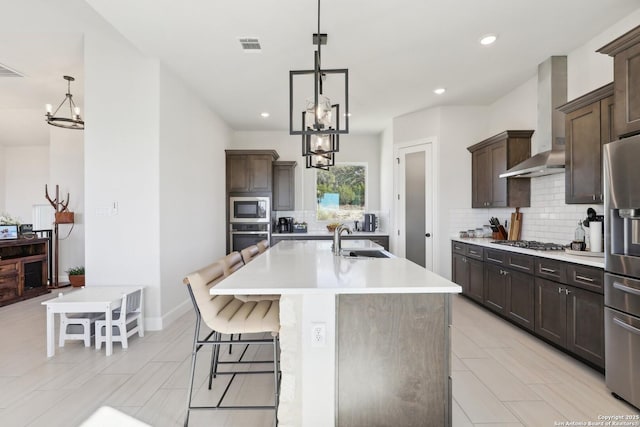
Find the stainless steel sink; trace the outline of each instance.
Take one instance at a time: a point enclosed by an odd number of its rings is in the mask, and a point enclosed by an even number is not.
[[[389,254],[382,250],[377,250],[373,249],[369,250],[355,249],[344,249],[340,252],[342,256],[352,258],[390,258]]]

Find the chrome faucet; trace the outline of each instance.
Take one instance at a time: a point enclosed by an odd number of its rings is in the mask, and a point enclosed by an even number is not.
[[[348,226],[344,225],[345,224],[340,224],[339,226],[335,228],[334,232],[333,241],[333,251],[334,255],[340,255],[341,249],[341,233],[345,230],[348,234],[352,233]]]

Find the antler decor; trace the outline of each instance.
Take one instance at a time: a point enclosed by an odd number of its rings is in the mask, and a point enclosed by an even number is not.
[[[45,196],[54,209],[55,211],[55,224],[70,224],[74,223],[74,213],[69,211],[68,212],[69,198],[69,194],[67,192],[66,201],[60,201],[59,191],[59,187],[60,186],[56,185],[55,197],[53,200],[49,195],[47,186],[45,183]]]
[[[74,224],[74,213],[68,210],[69,200],[70,200],[68,192],[65,201],[61,201],[59,193],[59,185],[56,185],[55,194],[55,199],[51,198],[48,192],[48,187],[45,183],[45,196],[54,209],[55,210],[54,233],[54,252],[53,256],[54,262],[54,272],[51,284],[54,289],[59,287],[58,279],[59,261],[59,248],[58,225],[61,224]]]

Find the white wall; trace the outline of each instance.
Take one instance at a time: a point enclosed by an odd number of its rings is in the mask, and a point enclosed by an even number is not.
[[[442,107],[415,112],[394,119],[393,126],[394,144],[398,144],[425,139],[435,140],[433,155],[434,165],[434,204],[436,209],[434,221],[434,230],[432,230],[434,255],[434,272],[450,278],[450,269],[449,210],[470,207],[471,195],[471,155],[465,148],[481,140],[481,137],[487,133],[488,108],[484,107]]]
[[[224,149],[230,144],[230,131],[223,121],[187,89],[181,81],[162,66],[160,72],[160,245],[161,284],[163,324],[168,323],[191,305],[186,288],[181,282],[185,275],[209,263],[225,254],[225,185],[225,160]]]
[[[163,296],[161,282],[161,245],[168,245],[170,255],[171,243],[161,239],[160,209],[163,192],[161,181],[169,181],[179,173],[174,169],[161,166],[160,152],[172,143],[187,144],[175,136],[179,123],[162,127],[166,139],[161,140],[161,110],[166,116],[173,94],[184,99],[197,97],[177,89],[180,85],[168,78],[161,87],[161,68],[158,61],[144,56],[107,23],[83,0],[25,0],[7,5],[0,16],[0,27],[7,32],[34,32],[43,33],[64,30],[84,34],[84,80],[85,96],[84,167],[85,209],[83,219],[85,227],[85,261],[88,285],[121,285],[132,284],[145,286],[145,315],[148,327],[154,329],[162,327],[164,319],[170,321],[170,307],[184,303],[186,296],[168,292]],[[215,159],[197,159],[198,165],[211,160],[214,181],[224,183],[224,168]],[[220,122],[214,122],[209,140],[214,145],[225,133]],[[191,245],[198,247],[218,236],[192,233]],[[187,273],[190,266],[176,263],[168,267],[167,276]],[[205,224],[198,224],[200,228],[212,230],[224,226],[202,213]],[[182,244],[182,250],[193,255],[190,245]],[[175,192],[173,188],[168,190],[168,205]],[[177,215],[173,209],[167,218],[172,221]],[[204,120],[201,109],[194,113]],[[161,104],[160,98],[163,90],[167,92]],[[190,116],[191,111],[183,111],[184,117]],[[184,289],[179,282],[171,285]],[[218,155],[224,157],[221,148]],[[202,151],[195,156],[207,154]]]
[[[44,184],[48,182],[49,174],[49,151],[47,146],[5,146],[4,150],[5,170],[5,190],[4,210],[11,215],[18,218],[21,223],[32,223],[32,205],[39,203],[47,203],[44,194]]]
[[[546,177],[532,178],[531,207],[522,209],[523,214],[522,239],[548,241],[566,244],[571,240],[578,219],[585,218],[587,208],[592,207],[599,213],[603,213],[603,205],[568,205],[564,203],[564,173]],[[601,47],[633,28],[640,22],[640,9],[628,17],[620,21],[578,48],[568,53],[568,100],[572,100],[590,91],[609,83],[613,80],[613,59],[595,51]],[[489,106],[489,122],[491,130],[487,136],[506,129],[536,129],[537,78],[533,77]],[[494,215],[503,221],[508,218],[513,209],[465,209],[451,210],[450,234],[487,224],[487,219]],[[532,154],[539,151],[535,132],[532,139]]]
[[[630,30],[636,27],[640,21],[640,8],[625,18],[619,21],[583,45],[574,50],[568,54],[568,61],[567,65],[569,77],[568,82],[568,99],[572,100],[592,90],[612,82],[613,80],[613,58],[595,51]]]
[[[74,212],[74,226],[67,224],[59,224],[59,238],[65,240],[59,240],[59,281],[68,281],[65,271],[75,266],[85,265],[85,241],[84,164],[84,131],[64,129],[50,126],[50,143],[48,147],[48,166],[49,172],[47,182],[50,198],[55,197],[55,186],[59,184],[61,200],[66,200],[66,195],[69,194],[69,210]],[[35,203],[40,204],[49,204],[44,197],[44,183],[40,183],[40,191]]]
[[[393,135],[393,123],[390,123],[384,131],[380,135],[380,211],[388,214],[389,227],[386,228],[389,235],[389,248],[392,253],[395,251],[397,233],[394,232],[395,217],[393,209],[394,207],[394,168]]]
[[[315,169],[306,169],[304,160],[301,154],[301,136],[290,136],[287,132],[267,132],[235,131],[232,137],[232,149],[274,149],[278,152],[280,161],[297,161],[297,166],[295,172],[296,190],[295,199],[296,211],[315,211],[317,203],[315,189]],[[336,155],[336,163],[347,162],[363,162],[368,164],[367,201],[367,210],[380,211],[380,156],[381,144],[379,135],[367,135],[349,134],[340,136],[340,151]]]

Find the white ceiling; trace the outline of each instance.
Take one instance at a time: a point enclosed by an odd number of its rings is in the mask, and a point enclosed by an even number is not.
[[[379,132],[396,116],[439,105],[487,105],[535,75],[538,64],[549,56],[567,54],[639,7],[638,0],[587,1],[583,0],[397,0],[384,2],[365,0],[322,0],[321,31],[329,34],[329,44],[321,50],[323,68],[349,68],[351,131],[361,133]],[[158,58],[189,85],[235,130],[288,130],[288,70],[313,68],[313,47],[310,36],[317,30],[317,0],[85,0],[101,15],[145,54]],[[43,103],[60,103],[66,87],[61,75],[82,75],[82,35],[36,34],[28,38],[0,34],[0,63],[24,72],[28,78],[0,78],[0,144],[16,143],[5,137],[20,131],[9,131],[7,127],[18,122],[6,109],[33,109],[34,125],[43,123]],[[244,36],[259,37],[263,50],[257,54],[244,54],[237,39]],[[478,39],[487,32],[500,35],[497,43],[489,47],[479,46]],[[75,98],[82,100],[82,78],[71,88]],[[437,96],[431,91],[440,85],[447,88],[445,95]],[[264,110],[272,114],[267,120],[259,116]]]

